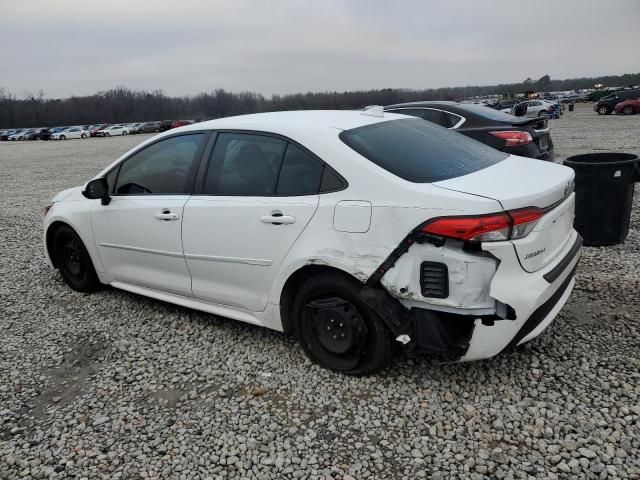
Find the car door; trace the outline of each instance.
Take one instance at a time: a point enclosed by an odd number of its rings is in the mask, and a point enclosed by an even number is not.
[[[319,197],[318,192],[324,168],[324,163],[300,146],[280,137],[254,132],[219,132],[198,191],[199,185],[185,206],[183,225],[183,242],[186,261],[192,276],[192,290],[195,298],[253,311],[265,310],[272,283],[287,253],[315,213]]]
[[[110,187],[111,202],[106,205],[96,201],[92,208],[91,217],[94,238],[103,264],[113,280],[191,297],[191,279],[183,254],[181,230],[184,206],[192,190],[196,169],[209,133],[194,132],[164,138],[137,151],[111,170],[106,177]]]

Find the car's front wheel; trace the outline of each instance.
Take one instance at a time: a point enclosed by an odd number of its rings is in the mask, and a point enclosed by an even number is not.
[[[62,140],[65,140],[66,138],[66,136],[65,135],[61,135],[59,138]]]
[[[110,137],[111,136],[109,132],[106,132],[105,135],[106,137]]]
[[[53,259],[65,282],[74,290],[82,292],[92,292],[100,288],[100,283],[88,252],[79,236],[71,227],[64,225],[56,230],[53,239]]]
[[[606,115],[610,114],[610,109],[608,106],[604,105],[603,105],[599,107],[598,108],[598,114],[602,115]]]
[[[634,108],[630,105],[628,105],[624,107],[622,111],[624,115],[631,115],[635,113],[635,112]]]
[[[377,313],[366,304],[358,295],[362,285],[345,275],[337,273],[327,273],[315,276],[302,285],[296,296],[292,312],[297,337],[302,347],[311,360],[329,369],[351,375],[365,375],[381,370],[389,364],[392,358],[393,342],[391,333]]]

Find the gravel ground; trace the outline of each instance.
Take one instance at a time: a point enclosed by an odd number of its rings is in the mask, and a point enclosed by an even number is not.
[[[430,359],[398,359],[390,369],[368,379],[339,376],[309,363],[292,337],[110,289],[88,296],[71,291],[42,259],[41,209],[57,191],[84,182],[111,160],[143,139],[139,136],[59,142],[0,143],[0,242],[3,246],[0,263],[0,479],[29,478],[125,479],[270,478],[473,478],[640,478],[640,272],[640,210],[636,201],[629,238],[624,245],[606,249],[586,248],[578,273],[577,286],[566,308],[545,334],[524,347],[491,360],[469,364],[441,365]],[[558,157],[599,150],[640,151],[640,117],[598,117],[587,104],[551,123]]]

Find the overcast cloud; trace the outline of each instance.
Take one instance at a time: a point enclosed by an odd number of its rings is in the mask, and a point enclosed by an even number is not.
[[[171,95],[185,95],[221,88],[233,91],[249,90],[265,94],[392,87],[421,88],[515,82],[548,74],[553,78],[564,78],[640,72],[640,0],[538,0],[534,1],[418,0],[237,0],[221,1],[169,0],[140,1],[130,0],[62,0],[56,1],[0,0],[0,47],[0,86],[18,95],[42,89],[49,98],[88,94],[120,85],[135,89],[161,89]]]

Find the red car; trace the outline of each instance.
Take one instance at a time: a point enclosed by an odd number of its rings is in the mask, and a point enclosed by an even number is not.
[[[170,127],[171,129],[176,128],[187,125],[193,124],[195,122],[191,120],[177,120],[172,122]]]
[[[615,105],[614,111],[618,114],[631,115],[636,113],[640,113],[640,98],[632,99],[623,101]]]
[[[108,124],[102,124],[98,126],[94,128],[93,128],[89,131],[90,137],[102,136],[102,134],[98,136],[98,132],[110,125]]]

